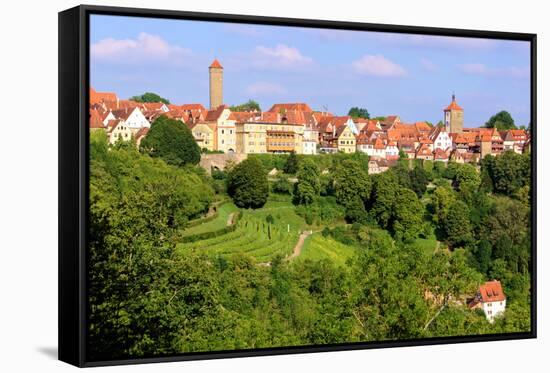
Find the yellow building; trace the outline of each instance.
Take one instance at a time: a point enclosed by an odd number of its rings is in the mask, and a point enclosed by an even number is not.
[[[236,138],[237,152],[249,154],[274,153],[287,153],[294,152],[301,155],[303,151],[302,143],[303,139],[304,126],[302,125],[283,123],[267,123],[245,122],[236,124]]]
[[[343,125],[336,129],[335,137],[337,138],[337,147],[338,151],[346,153],[354,153],[356,150],[356,138],[352,131],[352,129],[346,125]]]
[[[107,134],[109,138],[109,143],[114,144],[118,141],[131,141],[133,134],[132,130],[123,120],[118,119],[114,120],[110,120],[107,125]]]
[[[215,130],[212,124],[208,123],[198,123],[193,126],[191,131],[197,143],[201,150],[204,149],[211,151],[215,150]]]

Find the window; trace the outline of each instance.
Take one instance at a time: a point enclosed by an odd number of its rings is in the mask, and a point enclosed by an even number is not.
[[[222,129],[221,132],[221,134],[224,134],[224,129]]]

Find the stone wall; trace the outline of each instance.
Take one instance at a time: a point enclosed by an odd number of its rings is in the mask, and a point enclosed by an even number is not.
[[[210,174],[212,169],[217,169],[223,171],[229,162],[234,164],[238,164],[247,158],[247,154],[237,153],[225,153],[223,154],[205,154],[201,155],[201,159],[199,165],[206,170],[207,173]]]

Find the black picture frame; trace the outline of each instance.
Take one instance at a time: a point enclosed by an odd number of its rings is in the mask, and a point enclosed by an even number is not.
[[[59,269],[59,309],[58,322],[59,360],[80,367],[225,358],[381,348],[537,338],[537,308],[536,195],[537,104],[536,76],[537,34],[410,26],[304,19],[299,19],[147,9],[82,5],[59,13],[59,68],[58,72],[59,86],[59,235],[58,257]],[[230,22],[237,23],[309,27],[331,29],[375,31],[384,32],[530,41],[531,49],[531,160],[532,185],[531,190],[531,239],[532,243],[531,252],[532,263],[531,276],[531,332],[519,333],[371,342],[299,347],[287,347],[264,349],[220,351],[182,354],[171,356],[138,358],[104,361],[89,361],[86,354],[87,298],[87,246],[89,158],[88,149],[89,136],[88,123],[89,101],[89,17],[96,14],[171,19]]]

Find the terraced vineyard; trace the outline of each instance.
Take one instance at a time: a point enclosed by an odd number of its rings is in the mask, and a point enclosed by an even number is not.
[[[237,228],[232,232],[208,239],[192,242],[178,244],[178,251],[183,254],[190,252],[204,252],[209,255],[229,255],[240,252],[249,254],[261,262],[269,262],[275,255],[280,254],[287,256],[291,254],[300,234],[300,230],[306,226],[302,218],[295,214],[293,206],[287,202],[268,202],[262,209],[254,210],[242,210],[243,215],[237,224]],[[275,220],[271,225],[266,219],[269,214]]]

